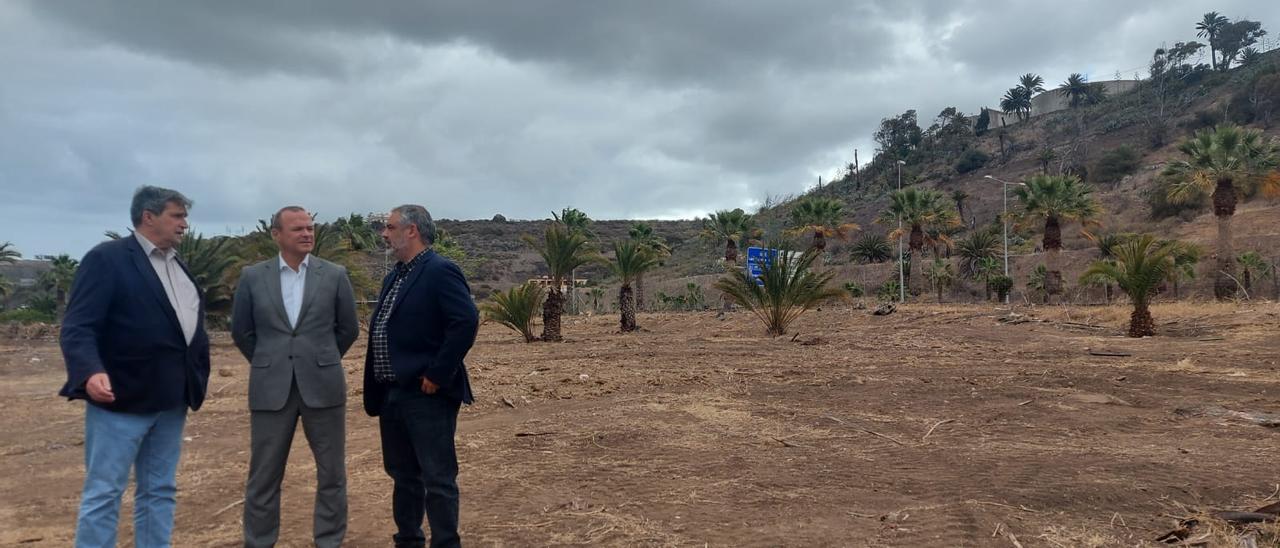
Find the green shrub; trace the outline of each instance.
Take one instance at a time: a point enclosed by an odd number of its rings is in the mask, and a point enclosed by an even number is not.
[[[1124,177],[1137,171],[1140,166],[1141,156],[1133,149],[1125,144],[1102,154],[1089,171],[1092,181],[1098,183],[1114,183],[1119,181]]]
[[[53,313],[29,308],[24,308],[4,312],[0,312],[0,323],[9,323],[14,322],[23,324],[40,323],[53,323],[55,320]]]
[[[990,159],[989,155],[977,149],[968,149],[960,157],[955,166],[956,171],[961,174],[972,172],[984,166]]]

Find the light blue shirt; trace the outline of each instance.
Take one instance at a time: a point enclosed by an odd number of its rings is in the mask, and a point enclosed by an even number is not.
[[[281,254],[279,258],[280,278],[283,302],[291,327],[296,327],[303,299],[306,275],[310,256],[308,253],[301,262],[297,271],[288,266]]]

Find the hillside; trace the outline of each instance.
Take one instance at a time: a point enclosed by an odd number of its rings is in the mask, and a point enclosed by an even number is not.
[[[1164,165],[1178,157],[1177,143],[1195,131],[1228,120],[1263,129],[1271,138],[1280,135],[1279,128],[1267,126],[1272,105],[1280,107],[1280,89],[1257,91],[1258,82],[1276,73],[1280,51],[1272,51],[1251,65],[1220,73],[1185,67],[1186,75],[1163,88],[1163,109],[1157,83],[1147,79],[1131,91],[1110,96],[1098,104],[1032,117],[1026,121],[965,138],[965,150],[925,150],[931,131],[947,130],[946,126],[924,130],[926,144],[907,153],[902,185],[966,193],[962,211],[967,225],[977,227],[998,222],[1001,206],[1001,185],[985,176],[1016,182],[1038,173],[1075,172],[1091,182],[1103,207],[1100,226],[1090,227],[1093,232],[1150,232],[1204,245],[1210,251],[1216,223],[1207,207],[1194,208],[1161,218],[1153,216],[1149,195]],[[519,240],[520,235],[540,232],[548,221],[442,221],[470,256],[478,297],[545,272],[536,254]],[[689,280],[706,286],[719,271],[724,246],[699,239],[699,221],[645,221],[670,243],[674,253],[651,278],[655,287],[677,292]],[[888,204],[888,193],[896,184],[896,172],[883,166],[893,161],[883,154],[864,166],[859,178],[852,173],[805,194],[838,198],[845,203],[845,219],[862,227],[850,240],[867,233],[888,233],[875,219]],[[1274,200],[1243,200],[1234,221],[1237,252],[1255,250],[1273,262],[1280,252],[1275,243],[1280,210]],[[838,280],[855,281],[868,288],[878,286],[893,270],[893,264],[855,265],[849,254],[850,242],[830,241],[826,263],[841,270]],[[1097,255],[1076,224],[1064,228],[1064,273],[1077,301],[1095,298],[1088,290],[1075,288],[1074,277]],[[1036,266],[1040,226],[1014,226],[1011,235],[1016,298],[1020,298],[1026,276]],[[788,225],[788,213],[794,199],[753,212],[769,241]],[[631,221],[597,221],[591,226],[602,242],[624,238]],[[960,158],[973,149],[990,157],[984,166],[962,173],[957,168]],[[1120,167],[1099,165],[1108,157],[1130,152]],[[954,290],[961,297],[981,293],[972,283]],[[1192,294],[1204,294],[1206,276],[1201,275],[1191,289]],[[584,275],[594,281],[607,277],[602,269],[589,269]],[[1042,165],[1041,156],[1046,149],[1054,151],[1047,167]]]

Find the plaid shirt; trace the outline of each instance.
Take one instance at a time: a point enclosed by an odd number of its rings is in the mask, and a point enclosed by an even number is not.
[[[423,259],[429,249],[421,252],[407,263],[397,262],[395,266],[395,277],[370,328],[370,335],[372,343],[374,376],[379,382],[388,383],[395,383],[396,379],[390,361],[387,333],[387,325],[391,311],[396,300],[403,281]]]

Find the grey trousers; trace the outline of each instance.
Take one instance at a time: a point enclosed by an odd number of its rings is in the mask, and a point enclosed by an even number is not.
[[[342,544],[347,529],[347,497],[345,463],[345,405],[317,409],[307,407],[302,401],[295,382],[285,406],[277,411],[251,411],[251,453],[248,479],[246,483],[244,510],[244,546],[252,548],[275,546],[279,533],[281,485],[299,417],[316,464],[317,476],[313,529],[315,545],[320,548],[337,547]]]

